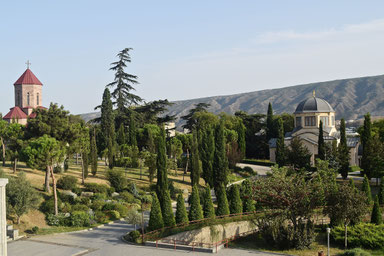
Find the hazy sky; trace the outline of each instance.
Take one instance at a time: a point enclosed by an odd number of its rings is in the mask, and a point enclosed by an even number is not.
[[[43,84],[43,105],[48,106],[50,102],[57,102],[75,114],[90,112],[100,103],[105,85],[113,80],[113,72],[108,70],[118,51],[126,47],[133,47],[132,62],[126,71],[139,76],[139,84],[136,92],[147,101],[162,99],[177,100],[238,93],[334,79],[384,74],[384,1],[323,0],[317,1],[298,0],[264,1],[251,0],[227,1],[204,0],[184,1],[179,0],[169,1],[113,1],[80,0],[74,1],[48,1],[30,0],[26,1],[3,1],[0,5],[0,111],[4,114],[14,105],[13,84],[26,69],[25,61],[30,60],[32,64],[31,69]]]

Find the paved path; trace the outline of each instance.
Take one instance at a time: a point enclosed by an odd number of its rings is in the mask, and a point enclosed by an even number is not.
[[[133,226],[123,221],[121,221],[108,225],[91,231],[41,236],[35,236],[31,238],[8,243],[8,256],[73,256],[107,256],[111,255],[116,256],[130,255],[139,256],[167,256],[193,254],[194,255],[208,255],[210,254],[164,249],[159,249],[148,247],[132,245],[126,243],[121,240],[121,236],[127,232],[133,230]],[[265,253],[253,251],[237,249],[222,249],[218,254],[223,256],[228,255],[254,255],[267,256],[276,254]]]
[[[252,168],[253,170],[257,172],[257,174],[261,176],[265,176],[267,173],[271,171],[271,167],[259,165],[248,164],[238,163],[237,166],[243,168],[247,166]]]

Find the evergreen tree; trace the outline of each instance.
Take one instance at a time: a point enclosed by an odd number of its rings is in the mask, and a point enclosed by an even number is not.
[[[269,102],[267,114],[266,125],[267,141],[274,137],[274,128],[273,113],[272,104]]]
[[[368,113],[363,117],[365,117],[364,122],[363,131],[361,135],[362,144],[363,148],[363,152],[361,162],[361,166],[368,178],[372,178],[373,173],[372,172],[374,166],[373,165],[373,160],[372,158],[374,154],[373,153],[374,149],[372,147],[372,143],[371,118],[369,113]]]
[[[215,191],[217,199],[217,203],[218,205],[216,211],[216,216],[218,216],[229,215],[230,213],[229,209],[228,202],[224,185],[220,185]]]
[[[112,169],[113,167],[114,152],[115,138],[114,115],[112,105],[111,96],[108,88],[107,87],[104,91],[102,104],[101,107],[101,128],[103,136],[108,152],[108,158],[109,168]]]
[[[185,205],[184,199],[182,195],[183,194],[179,194],[177,198],[176,215],[176,222],[177,224],[186,223],[186,224],[189,222],[188,217],[187,211]]]
[[[375,199],[373,208],[371,216],[371,223],[378,225],[382,224],[382,216],[380,208],[378,196],[376,196]]]
[[[159,199],[161,205],[163,201],[162,195],[163,197],[163,192],[167,190],[168,188],[167,166],[166,144],[165,143],[165,133],[164,128],[161,129],[161,133],[157,138],[157,158],[156,162],[157,170],[157,184],[156,189]]]
[[[241,213],[243,210],[242,202],[240,197],[240,193],[239,186],[236,184],[235,184],[230,187],[229,205],[230,213],[232,214]]]
[[[148,224],[148,231],[150,231],[162,228],[164,227],[164,224],[161,209],[159,201],[155,193],[152,196],[152,203],[151,207],[150,216]]]
[[[197,139],[197,135],[195,131],[193,133],[192,143],[192,147],[191,166],[191,170],[190,174],[191,180],[191,186],[198,185],[199,183],[200,176],[201,170],[201,163],[199,159],[198,144]]]
[[[201,132],[200,154],[202,165],[202,176],[205,181],[210,187],[214,187],[213,165],[214,158],[215,144],[214,129],[210,126],[202,131]]]
[[[356,189],[354,181],[351,177],[349,180],[349,185],[354,189]]]
[[[242,159],[245,157],[246,153],[246,146],[245,133],[245,129],[246,129],[242,120],[240,117],[236,127],[236,131],[238,135],[237,143],[241,153],[241,157]]]
[[[207,185],[205,189],[204,198],[203,208],[204,218],[214,218],[215,216],[215,211],[214,206],[212,200],[211,193],[211,189],[209,185]]]
[[[200,199],[199,192],[197,185],[193,185],[192,189],[191,200],[190,198],[191,203],[189,213],[189,219],[190,221],[203,219],[203,213],[202,208],[200,203]]]
[[[137,146],[136,131],[136,124],[135,120],[134,113],[133,111],[129,111],[132,113],[130,113],[129,130],[129,144],[132,146]]]
[[[168,227],[173,226],[176,224],[175,217],[173,212],[172,203],[170,195],[170,191],[168,189],[162,192],[163,193],[162,198],[163,198],[163,202],[160,201],[161,209],[162,209],[162,213],[164,224],[164,226]]]
[[[124,124],[122,123],[121,122],[119,129],[117,131],[116,137],[116,141],[119,146],[126,144],[127,141],[126,140]]]
[[[325,144],[323,134],[323,124],[321,120],[320,121],[319,129],[318,142],[318,158],[322,160],[325,160]]]
[[[214,155],[213,168],[215,187],[215,192],[217,187],[225,186],[228,182],[228,162],[226,154],[226,144],[224,130],[224,123],[222,119],[219,124],[216,128],[215,135],[215,150]]]
[[[278,120],[278,137],[276,143],[276,153],[275,151],[276,157],[276,163],[280,166],[284,166],[286,161],[286,151],[284,141],[284,134],[283,121],[280,117]]]
[[[379,200],[379,202],[381,205],[384,204],[384,179],[383,181],[384,177],[381,177],[379,190],[378,194]]]
[[[363,187],[362,185],[362,190],[366,196],[367,200],[367,201],[370,205],[372,202],[372,197],[370,185],[368,177],[365,175],[364,174]]]
[[[96,129],[95,127],[89,132],[91,133],[90,150],[91,168],[91,172],[93,176],[95,176],[97,172],[98,160],[97,150],[96,137]]]
[[[207,112],[207,110],[210,106],[210,104],[206,103],[197,103],[194,108],[190,109],[188,114],[180,118],[187,122],[183,125],[184,130],[185,129],[187,129],[190,131],[191,131],[195,128],[197,120],[194,117],[195,113],[202,112]]]
[[[241,194],[243,206],[243,212],[252,212],[256,210],[255,207],[254,201],[252,198],[253,191],[252,190],[250,181],[247,179],[243,181],[242,186]]]
[[[347,146],[346,132],[345,129],[345,120],[341,118],[340,133],[340,143],[338,149],[339,169],[343,179],[346,179],[348,175],[349,167],[349,150]]]
[[[310,160],[312,155],[311,153],[306,146],[304,146],[299,137],[295,136],[291,141],[290,146],[291,147],[286,149],[287,153],[287,163],[292,166],[296,169],[303,169],[301,168],[309,169],[311,164]]]

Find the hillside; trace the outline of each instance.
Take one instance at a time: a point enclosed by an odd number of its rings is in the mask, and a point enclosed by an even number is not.
[[[379,76],[365,77],[339,80],[307,84],[275,89],[258,91],[231,95],[201,98],[172,102],[175,104],[169,108],[169,114],[179,117],[185,115],[197,103],[202,102],[211,104],[210,111],[217,114],[223,112],[232,114],[239,110],[245,111],[249,113],[266,113],[269,101],[272,103],[275,113],[283,113],[281,112],[293,113],[299,102],[312,95],[314,89],[316,92],[316,96],[327,100],[334,108],[338,119],[343,117],[348,120],[361,118],[365,113],[369,112],[374,116],[384,116],[384,103],[383,99],[384,93],[384,75]],[[96,117],[98,112],[80,115],[86,120]],[[180,124],[180,120],[177,120],[177,124]]]

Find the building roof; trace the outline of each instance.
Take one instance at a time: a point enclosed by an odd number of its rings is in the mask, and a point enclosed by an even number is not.
[[[27,119],[28,117],[23,111],[20,107],[16,106],[12,108],[11,108],[9,112],[2,118],[5,119],[10,119],[8,120],[15,119]]]
[[[42,84],[29,68],[20,76],[20,77],[14,84],[14,85],[31,84],[38,85],[42,85]]]
[[[347,147],[351,148],[355,148],[360,141],[360,138],[358,137],[347,137]]]
[[[299,113],[303,113],[310,112],[308,113],[317,112],[335,112],[331,105],[326,101],[324,99],[313,97],[311,97],[299,103],[294,113],[295,114]]]

